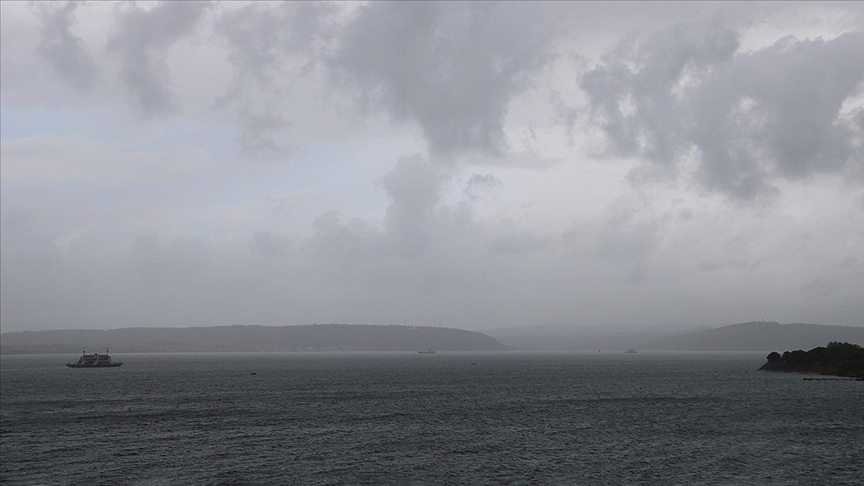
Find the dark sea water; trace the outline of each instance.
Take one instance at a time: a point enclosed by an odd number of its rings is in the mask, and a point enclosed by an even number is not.
[[[115,369],[67,369],[62,365],[76,356],[5,356],[0,359],[0,481],[4,484],[498,484],[864,484],[864,381],[804,381],[801,375],[757,372],[764,354],[482,353],[440,353],[433,355],[403,354],[156,354],[116,355],[126,363]]]

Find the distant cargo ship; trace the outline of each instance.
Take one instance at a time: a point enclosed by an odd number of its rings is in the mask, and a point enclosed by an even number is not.
[[[433,349],[423,349],[419,351],[418,350],[418,354],[434,354],[437,352]]]
[[[93,354],[86,354],[86,348],[81,352],[83,353],[76,363],[67,363],[66,366],[72,368],[93,368],[114,367],[118,367],[122,365],[123,361],[113,362],[106,347],[106,354],[91,353]]]

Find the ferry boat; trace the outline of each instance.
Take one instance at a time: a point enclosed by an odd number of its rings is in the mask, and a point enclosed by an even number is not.
[[[93,354],[86,354],[86,348],[81,352],[83,353],[76,363],[67,363],[66,366],[72,368],[91,368],[114,367],[118,367],[122,365],[123,361],[113,362],[106,347],[106,354],[91,353]]]

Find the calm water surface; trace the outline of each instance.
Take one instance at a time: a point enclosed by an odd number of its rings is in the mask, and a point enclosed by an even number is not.
[[[121,368],[92,370],[68,369],[62,365],[76,356],[0,356],[0,483],[10,484],[576,484],[862,484],[864,472],[864,383],[849,381],[803,381],[801,375],[757,372],[765,354],[439,353],[434,355],[402,354],[135,354],[114,356],[126,362]]]

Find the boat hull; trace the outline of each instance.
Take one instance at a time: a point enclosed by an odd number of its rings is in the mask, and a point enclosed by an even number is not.
[[[122,362],[116,363],[97,365],[82,365],[70,363],[67,363],[66,366],[72,368],[102,368],[117,367],[122,366]]]

